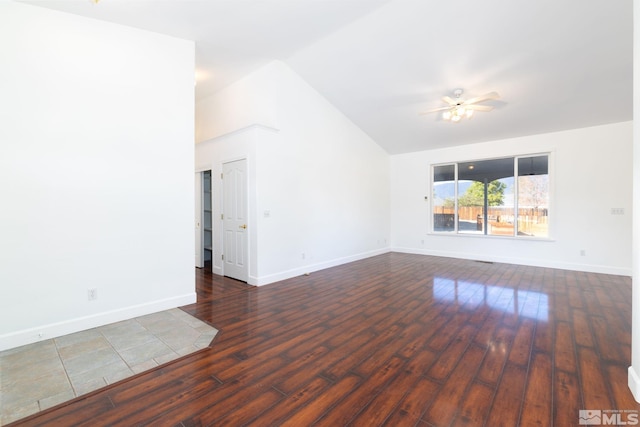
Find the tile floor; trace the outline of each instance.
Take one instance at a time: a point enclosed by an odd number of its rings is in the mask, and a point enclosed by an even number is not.
[[[217,333],[216,329],[179,309],[172,309],[16,348],[0,352],[0,426],[48,408],[208,346]]]

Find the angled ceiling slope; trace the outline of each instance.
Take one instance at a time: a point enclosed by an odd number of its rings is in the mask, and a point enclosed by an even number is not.
[[[205,97],[274,59],[283,60],[391,154],[430,149],[632,120],[632,72],[633,0],[544,0],[532,2],[502,0],[441,2],[417,0],[135,0],[102,0],[96,6],[89,0],[27,0],[28,3],[188,39],[196,41],[198,83],[197,98]],[[439,115],[421,116],[418,112],[442,106],[442,96],[453,96],[454,89],[462,87],[469,98],[496,90],[502,98],[489,103],[495,109],[459,123],[444,122]]]
[[[287,61],[290,65],[390,153],[399,153],[572,129],[632,120],[633,1],[575,0],[526,2],[494,0],[485,1],[425,2],[410,0],[396,0],[300,51]],[[474,115],[472,119],[454,123],[443,121],[439,115],[418,116],[419,112],[442,106],[442,96],[452,96],[455,88],[463,88],[466,96],[472,97],[495,91],[500,94],[500,100],[486,103],[495,107],[492,112]]]

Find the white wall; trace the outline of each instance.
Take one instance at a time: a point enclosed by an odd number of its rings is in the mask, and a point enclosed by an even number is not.
[[[576,270],[631,275],[631,237],[632,195],[632,122],[524,137],[472,145],[391,156],[391,215],[392,249],[398,251]],[[543,152],[552,152],[551,175],[552,196],[550,214],[551,240],[540,240],[452,235],[443,236],[430,233],[429,202],[423,198],[429,194],[431,164],[481,159]],[[611,215],[611,208],[624,208],[626,215]],[[580,256],[580,250],[585,250],[586,256]]]
[[[191,42],[13,2],[0,2],[0,122],[0,237],[0,350],[176,306],[195,302],[193,258],[194,46]],[[88,302],[87,289],[97,289],[98,299]]]
[[[222,89],[215,94],[198,101],[196,109],[196,141],[199,142],[212,140],[219,137],[256,124],[277,129],[276,84],[273,67],[264,67]]]
[[[631,365],[628,370],[628,384],[636,401],[640,402],[640,23],[640,6],[639,2],[634,2],[634,92],[633,101],[634,109],[633,142],[633,208],[632,259],[632,338]]]
[[[196,147],[196,168],[202,170],[207,168],[220,169],[223,162],[244,156],[249,161],[249,188],[255,191],[249,200],[250,256],[249,283],[261,285],[387,251],[389,238],[389,157],[378,145],[283,63],[276,61],[197,105],[199,119],[210,123],[197,125],[209,134],[216,134],[216,129],[225,129],[222,136],[201,142]],[[239,104],[230,103],[224,118],[216,115],[225,99],[233,99],[235,91],[243,101]],[[214,233],[215,247],[221,248],[220,235]],[[247,87],[261,88],[248,96]],[[243,106],[236,116],[234,110],[238,104]],[[216,124],[221,119],[227,124]],[[273,109],[267,113],[263,108]]]

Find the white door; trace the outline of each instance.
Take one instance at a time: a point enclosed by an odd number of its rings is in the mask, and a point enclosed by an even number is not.
[[[248,232],[247,209],[247,182],[246,159],[223,164],[223,237],[224,275],[246,282],[248,278]]]
[[[195,176],[195,266],[200,268],[204,265],[203,261],[202,226],[202,173],[196,173]]]

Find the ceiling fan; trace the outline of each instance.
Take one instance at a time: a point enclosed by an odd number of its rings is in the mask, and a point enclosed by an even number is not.
[[[463,117],[470,118],[475,111],[487,112],[493,110],[492,106],[477,104],[486,101],[499,99],[499,94],[496,92],[491,92],[484,95],[465,100],[461,98],[464,89],[454,89],[454,99],[449,96],[445,96],[441,99],[449,105],[442,107],[429,110],[419,113],[422,115],[442,111],[442,118],[456,123],[460,121]]]

